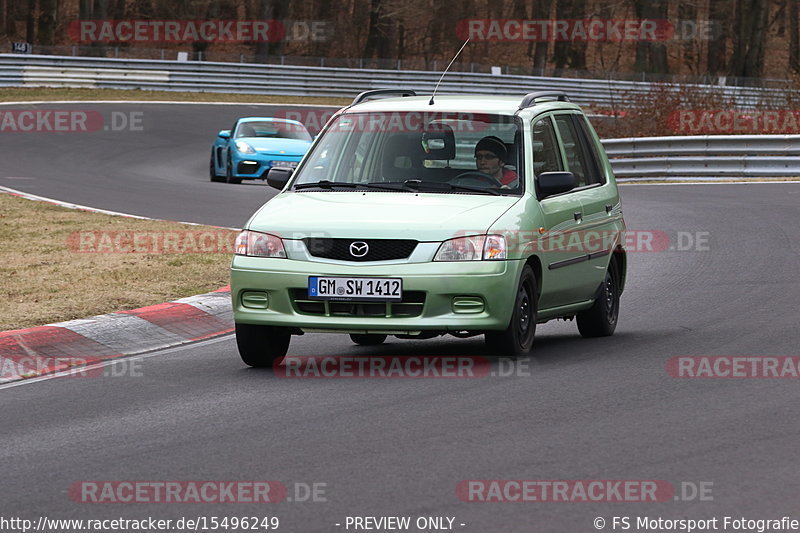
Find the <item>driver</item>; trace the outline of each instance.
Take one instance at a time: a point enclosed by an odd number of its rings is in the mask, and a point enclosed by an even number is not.
[[[475,153],[476,167],[478,171],[487,175],[495,179],[502,184],[503,188],[516,188],[518,185],[518,174],[512,170],[504,168],[508,157],[506,145],[502,140],[495,136],[487,136],[482,139],[476,144]]]

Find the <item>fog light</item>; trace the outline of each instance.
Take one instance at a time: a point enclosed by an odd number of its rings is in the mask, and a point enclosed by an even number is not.
[[[269,305],[269,300],[266,292],[254,291],[246,291],[241,294],[241,299],[243,307],[254,309],[267,309]]]
[[[482,313],[486,307],[483,298],[475,296],[470,297],[468,296],[462,296],[460,297],[454,297],[452,303],[452,309],[454,313],[467,314]]]

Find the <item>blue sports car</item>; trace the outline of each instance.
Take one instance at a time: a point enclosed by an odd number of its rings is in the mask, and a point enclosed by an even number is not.
[[[210,181],[225,181],[238,184],[244,179],[265,179],[270,167],[296,167],[310,146],[312,138],[302,123],[293,120],[263,117],[238,118],[231,130],[220,131],[212,148],[210,160]]]

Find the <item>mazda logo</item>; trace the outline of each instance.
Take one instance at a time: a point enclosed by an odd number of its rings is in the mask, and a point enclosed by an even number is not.
[[[369,252],[369,247],[367,243],[362,241],[352,242],[349,248],[350,254],[354,257],[360,258],[365,256]]]

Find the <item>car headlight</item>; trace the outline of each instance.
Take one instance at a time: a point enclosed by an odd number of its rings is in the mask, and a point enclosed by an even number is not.
[[[498,235],[477,235],[475,236],[463,237],[449,240],[442,243],[434,258],[434,261],[465,261],[488,260],[503,260],[507,258],[507,250],[505,237]]]
[[[243,141],[236,141],[235,145],[236,145],[237,150],[243,153],[249,154],[253,154],[256,153],[254,149],[247,143]]]
[[[287,256],[281,239],[276,236],[264,233],[247,230],[244,230],[236,237],[234,253],[238,255],[257,257],[286,258]]]

